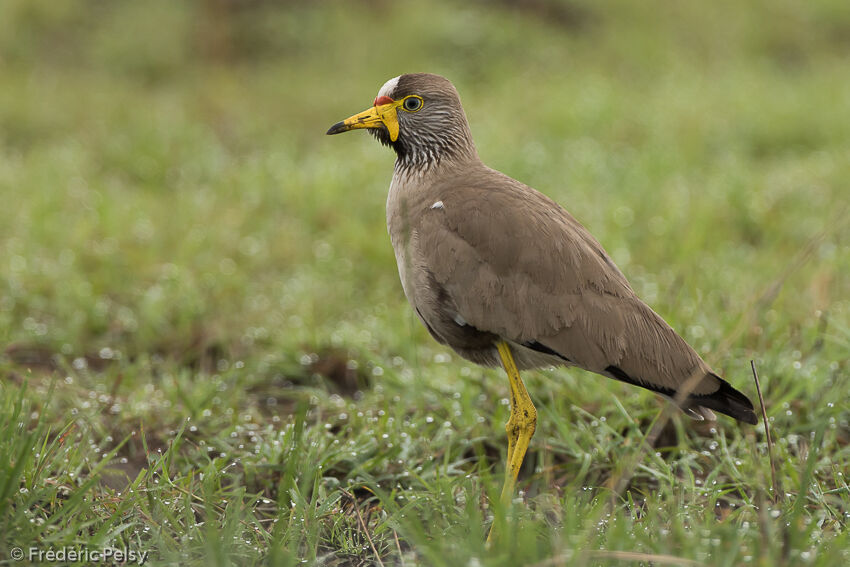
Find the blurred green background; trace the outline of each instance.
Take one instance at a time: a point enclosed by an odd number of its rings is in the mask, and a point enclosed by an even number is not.
[[[439,2],[103,1],[4,0],[0,5],[0,381],[8,435],[3,454],[18,454],[0,478],[0,525],[10,545],[124,541],[168,561],[203,560],[366,564],[375,559],[440,564],[448,555],[508,565],[603,549],[653,551],[733,566],[759,548],[770,560],[819,560],[825,565],[847,557],[843,529],[849,498],[836,473],[847,470],[850,322],[850,7],[848,1],[661,2],[562,0]],[[363,133],[326,138],[329,125],[367,107],[386,79],[417,70],[443,74],[458,87],[484,162],[537,188],[564,205],[602,242],[642,296],[737,387],[754,397],[748,360],[759,362],[789,486],[817,477],[820,501],[783,508],[774,528],[755,527],[760,513],[746,482],[766,476],[764,438],[734,428],[724,434],[743,451],[682,466],[689,483],[715,469],[738,503],[728,526],[710,521],[715,501],[696,494],[689,506],[704,511],[705,529],[743,538],[725,547],[670,527],[686,524],[674,513],[627,525],[584,539],[544,502],[531,500],[517,544],[484,550],[472,520],[485,520],[489,509],[440,500],[442,492],[461,492],[468,504],[499,481],[506,385],[501,374],[468,365],[428,338],[404,300],[383,218],[394,156]],[[652,395],[577,371],[530,374],[529,390],[544,408],[525,487],[541,497],[575,481],[596,490],[614,473],[624,438],[636,444],[659,409]],[[352,488],[378,482],[420,491],[419,525],[404,524],[386,500]],[[788,510],[833,546],[813,555],[809,527],[774,550],[763,534],[780,537]],[[357,516],[339,510],[346,488],[364,507],[379,550],[368,548]],[[711,442],[677,420],[678,459]],[[823,433],[823,451],[807,477],[800,472],[813,431]],[[680,473],[658,490],[667,510],[681,507]],[[157,461],[181,490],[153,486]],[[121,495],[129,479],[148,487],[147,497]],[[198,466],[220,481],[209,487],[194,476]],[[611,431],[581,426],[606,415]],[[677,535],[659,539],[654,522]],[[254,536],[222,542],[243,528]],[[314,521],[297,530],[293,514]]]

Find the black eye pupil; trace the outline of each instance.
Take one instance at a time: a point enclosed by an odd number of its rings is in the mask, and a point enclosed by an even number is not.
[[[418,99],[414,98],[410,98],[405,101],[405,108],[412,111],[418,109],[420,105],[420,101]]]

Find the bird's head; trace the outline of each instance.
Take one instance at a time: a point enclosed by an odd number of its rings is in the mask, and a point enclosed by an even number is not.
[[[335,124],[328,130],[327,134],[335,134],[355,129],[367,128],[382,144],[392,146],[403,165],[427,165],[439,162],[448,157],[477,156],[469,128],[457,91],[450,81],[438,75],[418,73],[402,75],[389,80],[380,89],[372,107]]]

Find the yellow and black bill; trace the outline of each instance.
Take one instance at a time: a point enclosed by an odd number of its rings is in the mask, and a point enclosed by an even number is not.
[[[328,136],[352,130],[366,128],[373,129],[385,127],[389,134],[390,139],[394,142],[398,139],[399,131],[399,126],[397,114],[397,109],[403,101],[394,101],[388,97],[379,97],[375,102],[374,106],[333,125],[327,132]]]

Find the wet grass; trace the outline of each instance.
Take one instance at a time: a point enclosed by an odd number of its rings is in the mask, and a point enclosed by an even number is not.
[[[0,429],[0,563],[10,563],[12,548],[113,547],[149,552],[152,564],[397,565],[835,565],[848,563],[850,404],[850,222],[846,203],[850,190],[850,15],[842,2],[658,5],[529,2],[521,9],[476,4],[219,3],[121,2],[62,10],[50,3],[12,0],[0,6]],[[429,339],[403,298],[384,224],[384,203],[393,157],[365,136],[324,137],[327,126],[367,105],[386,78],[417,69],[446,74],[460,89],[484,161],[544,191],[570,209],[604,244],[638,290],[720,373],[755,400],[749,360],[757,361],[772,431],[779,492],[773,492],[764,431],[722,419],[710,426],[674,416],[648,446],[646,438],[666,406],[648,393],[572,369],[527,373],[526,382],[541,416],[516,499],[508,508],[498,502],[506,442],[507,384],[502,374],[467,364]],[[483,541],[492,522],[501,535],[489,549]]]

